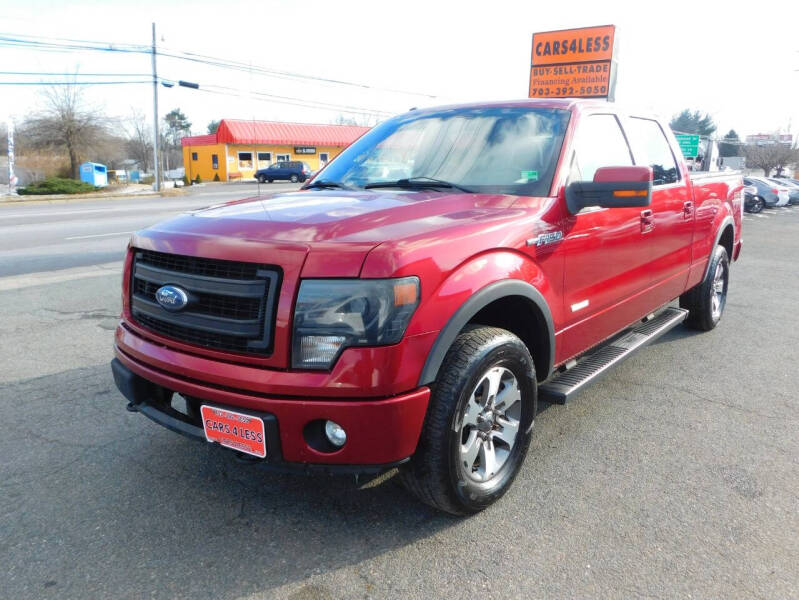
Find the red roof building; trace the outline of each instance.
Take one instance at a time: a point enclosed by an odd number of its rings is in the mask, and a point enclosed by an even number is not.
[[[330,125],[222,119],[215,134],[185,137],[181,139],[186,175],[194,181],[199,174],[201,181],[215,180],[250,179],[255,178],[255,172],[277,162],[298,161],[305,162],[314,170],[319,169],[351,143],[368,131],[368,127],[344,125]]]

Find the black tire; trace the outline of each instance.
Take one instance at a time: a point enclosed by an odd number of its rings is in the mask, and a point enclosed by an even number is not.
[[[270,178],[270,179],[267,180],[269,184],[273,183],[274,180]]]
[[[689,315],[685,322],[687,326],[702,331],[709,331],[716,327],[722,316],[724,311],[729,283],[729,260],[726,249],[719,245],[715,249],[711,257],[705,278],[701,283],[685,293],[680,298],[680,307],[689,310]],[[721,269],[722,283],[721,294],[719,300],[718,310],[714,310],[714,298],[717,294],[717,272]]]
[[[760,213],[763,209],[765,205],[764,198],[757,196],[755,196],[752,201],[748,210],[749,213],[755,214]]]
[[[537,407],[537,390],[534,363],[527,348],[519,338],[504,329],[482,326],[470,326],[458,336],[444,359],[433,391],[417,449],[410,462],[400,467],[400,478],[407,489],[422,501],[440,510],[457,515],[473,514],[484,509],[500,498],[509,488],[516,476],[528,451]],[[474,391],[486,380],[487,372],[498,367],[505,373],[510,372],[518,385],[520,400],[516,401],[518,413],[518,427],[513,445],[504,452],[505,457],[495,473],[482,482],[472,478],[474,467],[462,462],[461,446],[465,432],[462,428],[465,413],[471,406]],[[491,439],[492,455],[499,446]]]
[[[258,177],[258,181],[262,184],[266,182],[266,177],[263,175],[259,175]]]
[[[292,174],[290,177],[290,181],[293,183],[297,183],[299,179],[297,175],[296,174]]]

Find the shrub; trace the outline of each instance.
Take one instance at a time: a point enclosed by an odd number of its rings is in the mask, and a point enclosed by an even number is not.
[[[102,189],[85,182],[70,179],[55,177],[51,177],[42,181],[30,184],[17,190],[18,194],[23,195],[39,195],[62,194],[75,194],[93,192]]]
[[[184,175],[183,178],[183,182],[184,186],[189,186],[191,183],[188,177],[189,176]]]
[[[196,184],[198,184],[202,183],[201,177],[198,173],[194,180],[195,185]]]
[[[213,180],[214,182],[218,182],[221,181],[218,173],[215,173],[214,176]]]

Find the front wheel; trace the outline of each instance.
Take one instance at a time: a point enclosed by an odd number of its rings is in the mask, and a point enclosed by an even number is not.
[[[298,177],[296,174],[292,174],[290,178],[290,181],[293,183],[297,183],[299,178]]]
[[[409,463],[401,467],[400,474],[404,485],[422,501],[436,508],[457,515],[471,514],[484,509],[504,495],[514,480],[527,454],[536,410],[537,391],[534,365],[528,349],[520,339],[508,331],[494,327],[476,326],[467,329],[458,336],[444,359],[430,402],[426,419],[416,452]]]
[[[264,184],[266,181],[266,177],[263,175],[259,175],[258,178],[259,183]]]
[[[703,281],[680,297],[680,307],[690,310],[686,323],[689,327],[703,331],[708,331],[716,327],[722,316],[725,307],[729,281],[729,261],[726,249],[719,245],[715,249],[710,261],[707,273]]]

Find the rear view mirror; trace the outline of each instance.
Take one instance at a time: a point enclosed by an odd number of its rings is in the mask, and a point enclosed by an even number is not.
[[[593,181],[579,181],[570,183],[566,188],[566,199],[569,210],[572,214],[578,213],[582,208],[589,207],[615,208],[649,206],[651,201],[653,170],[648,166],[625,166],[621,167],[604,167],[596,170]]]

